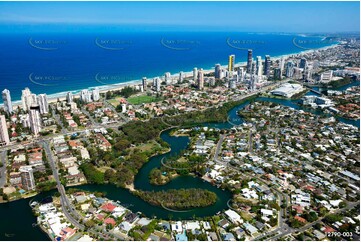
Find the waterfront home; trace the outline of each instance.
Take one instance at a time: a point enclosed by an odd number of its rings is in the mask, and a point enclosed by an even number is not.
[[[253,237],[257,232],[258,234],[258,232],[257,228],[247,222],[248,223],[244,223],[243,226],[246,231],[249,235]]]
[[[223,240],[226,241],[236,241],[236,240],[233,234],[231,233],[224,233],[226,234],[222,234]]]
[[[243,222],[243,220],[239,214],[234,211],[230,209],[229,209],[224,212],[225,214],[232,223],[237,224],[242,224]]]
[[[219,221],[218,224],[219,226],[225,229],[226,228],[230,225],[228,220],[224,219],[223,219]]]
[[[104,204],[99,208],[102,210],[106,212],[113,212],[113,210],[117,207],[110,202],[108,202]]]
[[[171,224],[171,230],[176,232],[177,233],[182,233],[183,230],[182,223],[181,221],[177,221],[172,223]]]
[[[245,232],[242,228],[238,227],[235,227],[233,230],[238,240],[239,240],[245,236]]]

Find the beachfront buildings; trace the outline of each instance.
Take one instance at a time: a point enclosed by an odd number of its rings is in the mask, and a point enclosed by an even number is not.
[[[269,55],[266,55],[265,57],[265,61],[264,76],[265,74],[268,78],[270,74],[271,63],[271,60]]]
[[[24,111],[28,111],[30,107],[34,100],[33,101],[33,96],[29,88],[24,88],[26,89],[22,90],[22,94],[21,98],[22,102],[22,106]],[[35,96],[35,100],[36,102],[36,98]]]
[[[198,86],[199,90],[203,90],[204,88],[204,76],[202,68],[198,73]]]
[[[235,56],[236,55],[231,55],[229,57],[228,66],[228,70],[231,74],[234,70]]]
[[[252,62],[253,62],[252,57],[252,49],[249,49],[248,52],[247,65],[247,69],[246,69],[248,74],[251,74]]]
[[[88,103],[92,101],[98,101],[100,98],[100,93],[99,88],[95,88],[92,90],[85,89],[80,92],[80,98],[81,102],[86,103]],[[69,100],[72,99],[71,94],[70,92],[69,96]],[[68,95],[67,98],[67,102],[69,103],[68,99]]]
[[[7,126],[6,124],[6,120],[4,115],[0,115],[0,146],[7,145],[10,143],[8,132]]]
[[[38,104],[40,108],[40,113],[43,114],[47,114],[49,111],[49,106],[47,96],[46,94],[39,94],[37,98]]]
[[[11,99],[10,91],[8,89],[4,89],[2,92],[2,99],[4,104],[4,108],[5,112],[7,112],[9,114],[13,112],[12,104]]]
[[[66,96],[66,100],[68,104],[72,102],[73,102],[73,96],[72,92],[67,92]]]
[[[257,74],[258,77],[262,76],[263,65],[262,64],[262,60],[261,56],[257,56],[256,62]]]
[[[143,91],[146,91],[147,89],[147,79],[148,78],[144,77],[142,79],[142,85]]]
[[[39,105],[31,105],[29,112],[29,118],[30,126],[31,130],[34,135],[38,135],[41,130],[41,124],[40,109]]]

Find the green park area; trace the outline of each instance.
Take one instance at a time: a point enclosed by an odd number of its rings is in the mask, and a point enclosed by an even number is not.
[[[146,95],[141,95],[143,96],[134,96],[130,97],[127,99],[130,104],[137,105],[145,103],[157,102],[163,100],[163,98],[161,97],[150,96]]]

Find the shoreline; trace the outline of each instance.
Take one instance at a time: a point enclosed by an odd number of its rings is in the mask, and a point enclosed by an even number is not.
[[[135,79],[137,80],[132,80],[125,82],[111,84],[94,86],[90,86],[79,89],[73,90],[69,90],[61,92],[54,93],[47,95],[48,99],[48,103],[52,103],[57,102],[57,100],[63,101],[66,99],[66,95],[69,91],[73,94],[73,98],[79,98],[81,90],[99,88],[99,93],[105,93],[109,91],[113,91],[120,90],[127,86],[134,87],[138,85],[141,85],[142,81],[141,79]],[[271,60],[279,60],[282,58],[288,58],[295,55],[302,55],[307,53],[311,53],[315,51],[325,50],[337,47],[339,43],[315,49],[306,50],[302,50],[299,52],[290,53],[271,57]],[[21,100],[12,100],[13,108],[21,107]],[[183,71],[184,77],[185,78],[193,76],[193,70],[189,71]],[[235,67],[240,67],[245,66],[248,62],[239,62],[235,63]],[[208,74],[214,72],[214,67],[211,69],[203,69],[204,74]],[[179,75],[179,72],[170,75],[172,80],[177,79]],[[153,79],[158,77],[159,79],[164,76],[155,76],[153,77],[147,78],[148,82]],[[221,65],[222,68],[226,68],[228,65]],[[0,106],[3,106],[3,103],[0,103]]]

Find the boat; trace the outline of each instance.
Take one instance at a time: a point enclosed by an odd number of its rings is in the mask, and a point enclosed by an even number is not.
[[[38,205],[38,202],[34,201],[29,205],[33,208]]]

